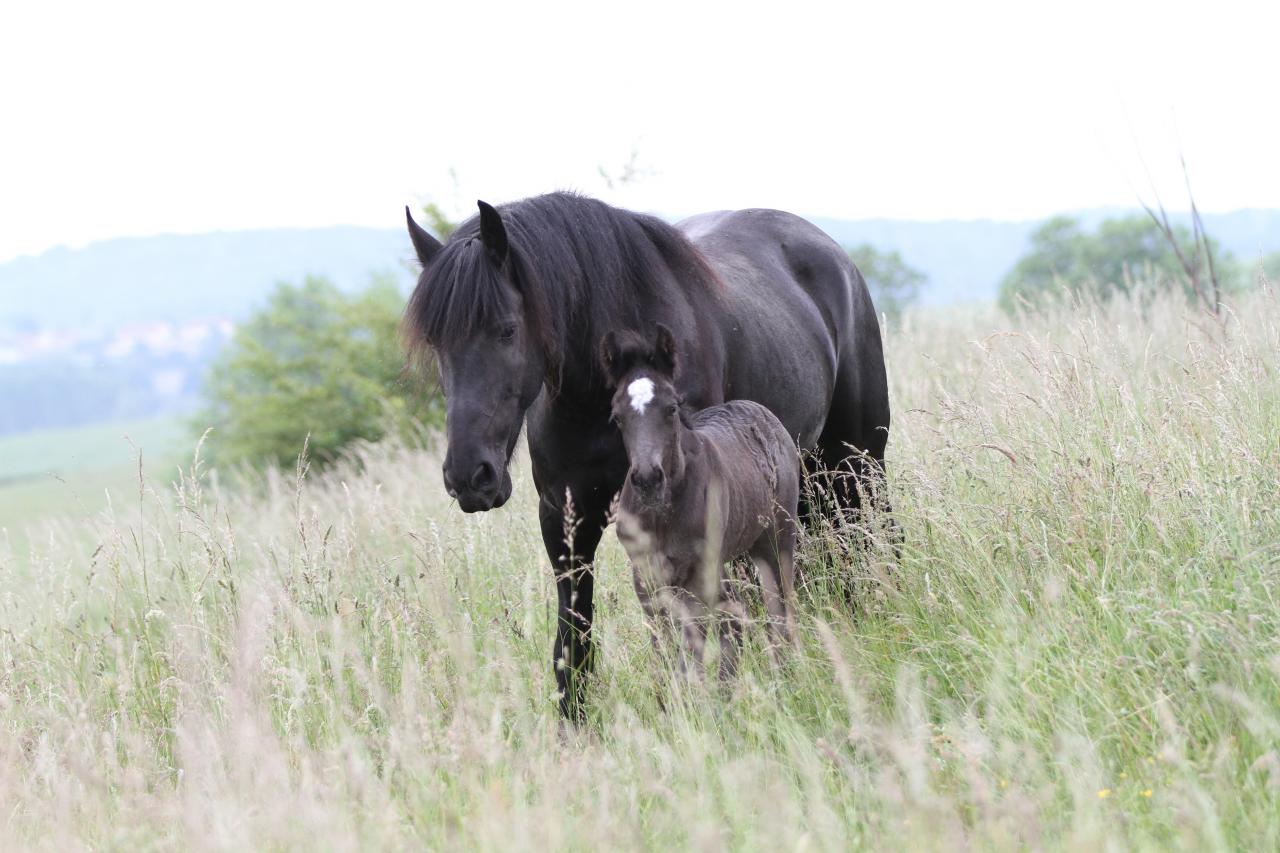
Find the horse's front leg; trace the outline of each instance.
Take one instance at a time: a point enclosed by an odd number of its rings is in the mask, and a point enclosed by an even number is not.
[[[568,515],[561,501],[544,496],[539,509],[542,537],[555,574],[558,600],[556,636],[553,651],[553,663],[562,715],[576,723],[585,720],[584,690],[589,674],[594,665],[591,634],[593,615],[593,558],[607,522],[606,510],[584,511],[574,508],[583,515]]]

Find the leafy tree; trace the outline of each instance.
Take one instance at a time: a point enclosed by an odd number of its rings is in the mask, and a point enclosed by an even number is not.
[[[1266,277],[1267,281],[1273,284],[1280,284],[1280,251],[1276,251],[1268,254],[1263,257],[1261,263],[1263,273]]]
[[[1031,235],[1031,250],[1022,257],[1001,283],[999,301],[1004,310],[1013,311],[1024,301],[1034,303],[1052,293],[1060,286],[1074,293],[1091,292],[1104,300],[1118,293],[1127,293],[1138,283],[1154,283],[1158,287],[1179,288],[1193,298],[1192,286],[1175,252],[1158,225],[1146,217],[1136,216],[1106,220],[1092,233],[1087,233],[1076,218],[1060,216],[1048,220]],[[1212,239],[1207,239],[1219,273],[1233,283],[1234,261]],[[1186,258],[1196,256],[1193,234],[1185,226],[1173,226],[1172,231]]]
[[[323,278],[308,278],[301,286],[279,285],[265,307],[237,329],[232,342],[214,363],[203,389],[206,404],[197,421],[199,428],[214,427],[211,449],[220,460],[291,464],[308,438],[311,457],[322,463],[330,460],[354,440],[378,440],[391,431],[410,432],[416,423],[435,424],[443,420],[443,406],[439,397],[405,374],[398,333],[403,298],[391,281],[379,279],[359,295],[347,296]]]
[[[423,205],[422,210],[428,228],[440,241],[446,241],[457,228],[459,223],[451,219],[437,203],[431,202]]]
[[[864,243],[848,250],[848,254],[866,280],[877,310],[885,314],[891,320],[900,317],[905,308],[917,298],[920,287],[927,281],[927,277],[920,271],[908,265],[897,251],[882,251],[869,244]]]

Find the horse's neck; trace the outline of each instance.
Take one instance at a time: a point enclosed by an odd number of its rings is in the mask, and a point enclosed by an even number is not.
[[[564,340],[560,342],[559,364],[549,367],[544,383],[550,408],[559,415],[570,420],[608,420],[614,390],[607,385],[597,364],[600,342],[604,334],[584,322],[566,329]]]
[[[598,377],[578,366],[572,367],[567,363],[557,375],[549,375],[544,382],[544,393],[548,394],[550,409],[563,419],[578,421],[600,421],[602,425],[607,425],[613,392]]]

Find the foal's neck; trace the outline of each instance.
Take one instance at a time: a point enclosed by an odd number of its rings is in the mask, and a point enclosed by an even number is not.
[[[686,425],[682,418],[677,415],[675,428],[676,460],[676,468],[670,473],[670,485],[673,496],[673,503],[676,496],[683,494],[684,487],[688,477],[690,461],[699,451],[698,439],[694,431]]]

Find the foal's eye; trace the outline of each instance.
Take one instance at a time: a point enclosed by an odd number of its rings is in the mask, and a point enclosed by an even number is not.
[[[514,324],[509,324],[501,327],[499,334],[499,341],[503,343],[511,343],[515,338],[518,327]]]
[[[665,410],[665,413],[667,417],[671,418],[675,416],[679,407],[674,403],[668,405]]]

